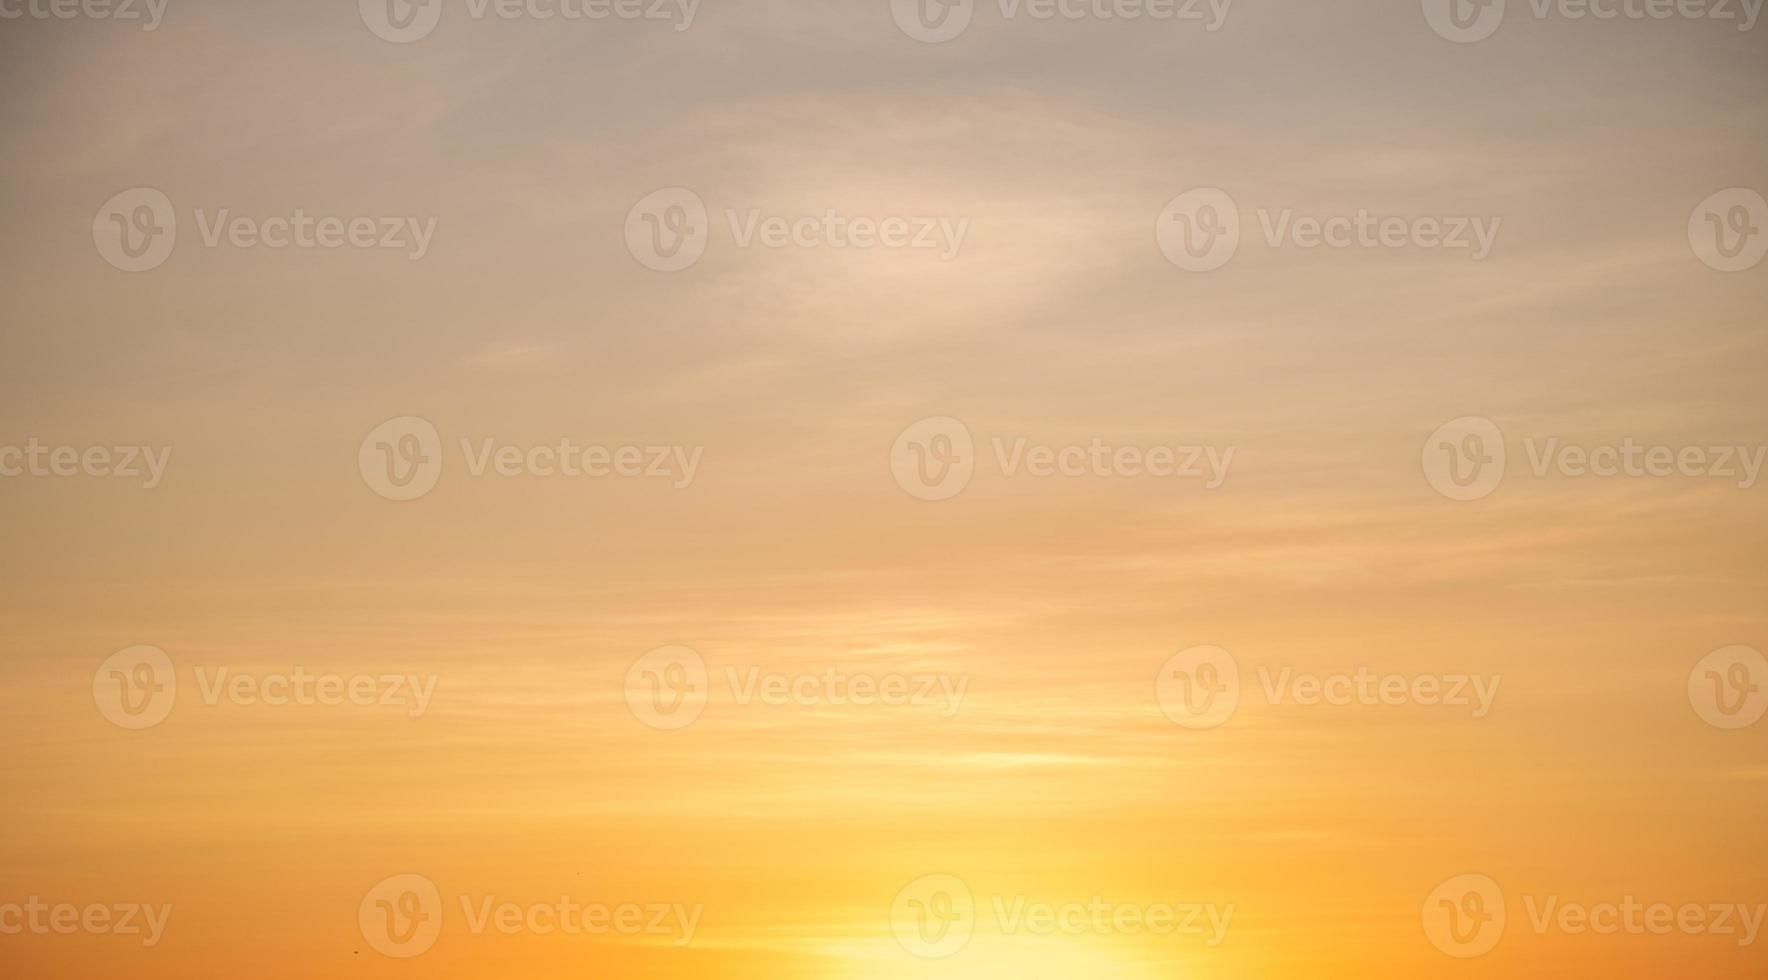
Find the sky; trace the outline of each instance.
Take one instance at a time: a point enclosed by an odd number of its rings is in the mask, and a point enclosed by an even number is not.
[[[1333,978],[1759,977],[1768,958],[1768,659],[1765,369],[1768,365],[1768,28],[1742,0],[1672,10],[1643,0],[1545,5],[1545,0],[1161,3],[838,0],[229,3],[0,0],[0,552],[0,972],[23,977],[728,978]]]

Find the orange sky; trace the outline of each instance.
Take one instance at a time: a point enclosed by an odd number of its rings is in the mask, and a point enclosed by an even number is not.
[[[1768,263],[1732,271],[1692,236],[1716,192],[1768,189],[1761,30],[1718,21],[1573,19],[1514,1],[1495,35],[1464,45],[1437,36],[1416,0],[1330,5],[1236,0],[1221,23],[1009,16],[991,1],[949,42],[911,38],[886,1],[706,3],[691,22],[474,17],[464,0],[410,44],[377,38],[356,6],[170,2],[154,30],[95,17],[0,19],[5,222],[0,247],[0,735],[0,974],[25,977],[793,978],[1759,977],[1767,944],[1747,924],[1768,902],[1768,749],[1765,585],[1766,487],[1722,474],[1579,476],[1545,447],[1742,447],[1738,470],[1767,443]],[[1490,255],[1427,246],[1307,248],[1266,225],[1357,214],[1491,222]],[[267,234],[275,217],[411,219],[430,231],[420,258],[403,248],[272,248],[204,234],[222,210]],[[963,233],[933,249],[741,244],[745,221],[835,215]],[[1488,496],[1456,501],[1433,487],[1434,432],[1470,417],[1502,432],[1506,477]],[[1239,250],[1212,272],[1170,260],[1170,201],[1195,188],[1221,188],[1240,216]],[[107,264],[108,200],[137,187],[160,191],[177,215],[176,248],[140,273]],[[1122,471],[1036,477],[1016,448],[1198,449],[1220,480]],[[169,448],[162,479],[6,471],[29,446]],[[674,273],[647,264],[647,196],[674,187],[705,207],[700,254]],[[531,449],[662,450],[663,477],[536,475]],[[1490,880],[1503,904],[1502,935],[1483,956],[1442,937],[1443,914]],[[948,417],[968,440],[965,484],[913,485],[942,455]],[[1700,910],[1701,927],[1628,927],[1631,903]],[[112,925],[31,926],[33,904],[104,910]],[[1200,657],[1238,677],[1231,715],[1186,715],[1219,680]],[[116,908],[170,908],[158,936],[116,934]],[[436,481],[398,502],[386,475],[423,457]],[[553,929],[560,900],[603,916],[601,932]],[[1433,704],[1418,678],[1488,700]],[[1349,703],[1306,703],[1315,680]],[[1196,931],[1149,928],[1169,911]]]

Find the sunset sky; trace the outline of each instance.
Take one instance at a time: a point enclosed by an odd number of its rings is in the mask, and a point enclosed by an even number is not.
[[[1768,650],[1768,486],[1741,475],[1768,443],[1768,262],[1728,272],[1693,238],[1714,195],[1758,247],[1768,219],[1734,189],[1768,193],[1768,23],[1572,17],[1511,0],[1501,28],[1469,44],[1440,37],[1420,0],[1235,0],[1220,22],[1033,15],[981,0],[962,35],[938,44],[915,39],[888,0],[708,0],[680,21],[471,16],[477,0],[445,0],[433,34],[401,44],[376,35],[370,4],[169,1],[156,28],[93,16],[0,18],[0,447],[169,449],[162,477],[0,474],[0,975],[36,978],[731,978],[735,980],[1761,977],[1768,935],[1565,929],[1545,905],[1768,906],[1768,720],[1727,728],[1697,693],[1715,650]],[[1490,254],[1430,246],[1318,248],[1266,237],[1268,223],[1359,214],[1484,222]],[[222,209],[265,234],[276,217],[434,221],[426,248],[274,248],[207,236]],[[1488,712],[1451,704],[1308,704],[1267,693],[1275,678],[1357,675],[1495,683]],[[471,926],[483,907],[552,905],[692,909],[693,930],[570,936]],[[1037,477],[1002,454],[1090,445],[1212,449],[1222,480],[1113,472]],[[743,223],[834,215],[963,234],[937,248],[743,245]],[[1737,474],[1574,476],[1541,452],[1623,445],[1738,448]],[[1207,187],[1238,205],[1239,249],[1221,269],[1194,272],[1162,252],[1170,201]],[[1509,463],[1494,493],[1458,501],[1432,484],[1433,432],[1470,416],[1501,429]],[[1495,949],[1463,960],[1430,936],[1437,888],[1466,874],[1500,886],[1508,920]],[[1205,908],[1201,936],[1095,927],[1045,935],[997,912],[1090,904]],[[160,191],[176,212],[176,248],[151,270],[116,268],[106,203],[137,187]],[[1173,659],[1199,646],[1225,650],[1240,672],[1238,709],[1215,728],[1174,723]],[[975,903],[963,949],[934,956],[892,930],[922,878],[954,875]],[[440,935],[416,956],[388,956],[368,924],[383,882],[413,874],[436,886]],[[8,929],[8,905],[170,906],[162,937]],[[163,719],[135,730],[115,722],[112,656],[142,646],[163,651],[177,682]],[[971,481],[937,500],[902,481],[945,444],[904,449],[911,426],[951,418],[973,439]],[[664,273],[633,243],[677,216],[634,206],[678,187],[705,206],[698,261]],[[901,678],[908,704],[746,699],[736,680]],[[667,477],[541,475],[531,448],[663,448]],[[699,715],[676,729],[646,723],[646,687],[680,647],[706,665]],[[375,683],[365,702],[273,704],[217,682],[297,673]],[[434,489],[397,501],[370,461],[407,459],[406,418],[433,427]],[[1768,681],[1759,652],[1714,672],[1759,719]],[[519,449],[524,473],[474,472],[476,453]]]

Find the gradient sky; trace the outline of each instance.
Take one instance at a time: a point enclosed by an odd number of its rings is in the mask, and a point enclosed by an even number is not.
[[[166,481],[0,478],[0,902],[172,903],[171,929],[152,950],[118,936],[0,935],[0,968],[17,977],[254,977],[1209,978],[1760,977],[1768,953],[1718,937],[1534,934],[1519,900],[1768,903],[1768,724],[1720,732],[1689,708],[1689,669],[1715,648],[1768,645],[1766,489],[1707,479],[1534,478],[1520,442],[1768,445],[1768,265],[1725,275],[1696,261],[1685,234],[1691,209],[1715,190],[1768,187],[1768,25],[1535,19],[1520,2],[1491,40],[1459,46],[1432,34],[1416,0],[1237,0],[1224,25],[1004,20],[990,3],[957,41],[922,45],[898,30],[886,0],[707,0],[688,31],[646,23],[470,20],[454,4],[433,37],[399,46],[373,36],[353,3],[172,2],[155,32],[101,20],[1,20],[0,445],[172,445]],[[902,429],[930,415],[961,418],[980,439],[1236,446],[1228,483],[1008,478],[988,464],[955,500],[917,501],[892,480],[888,454]],[[401,505],[371,493],[355,463],[365,432],[398,415],[429,419],[446,441],[704,446],[696,481],[679,491],[635,480],[467,479],[456,455],[434,493]],[[956,873],[979,898],[1235,905],[1222,945],[1175,937],[978,935],[952,959],[916,959],[891,938],[891,902],[911,879]],[[693,727],[664,733],[638,723],[623,696],[633,660],[677,643],[719,668],[965,675],[963,709],[740,706],[716,695]],[[1493,255],[1266,247],[1249,214],[1255,209],[1502,218]],[[415,216],[438,222],[428,255],[202,247],[192,210]],[[458,897],[704,904],[691,944],[466,932]],[[722,209],[968,218],[962,253],[733,248]],[[1257,665],[1296,671],[1502,675],[1496,708],[1274,706],[1250,695]],[[434,674],[430,710],[201,703],[191,670],[290,671]],[[1226,269],[1188,274],[1162,258],[1151,230],[1169,199],[1207,185],[1228,190],[1247,214],[1247,239]],[[1461,415],[1493,418],[1513,441],[1510,479],[1484,501],[1444,500],[1420,472],[1425,437]],[[1471,871],[1500,881],[1513,906],[1505,941],[1483,958],[1445,958],[1420,929],[1420,904],[1441,881]],[[1205,643],[1234,653],[1249,695],[1228,726],[1190,732],[1163,715],[1153,680],[1169,656]],[[380,957],[358,931],[357,904],[378,881],[407,872],[434,880],[451,915],[435,948],[411,961]],[[659,275],[628,255],[623,228],[634,201],[680,185],[714,209],[713,246],[690,271]],[[158,187],[181,212],[176,254],[149,274],[113,270],[93,248],[93,212],[119,190]],[[93,708],[93,673],[115,650],[161,647],[179,667],[179,704],[157,728],[125,732]]]

